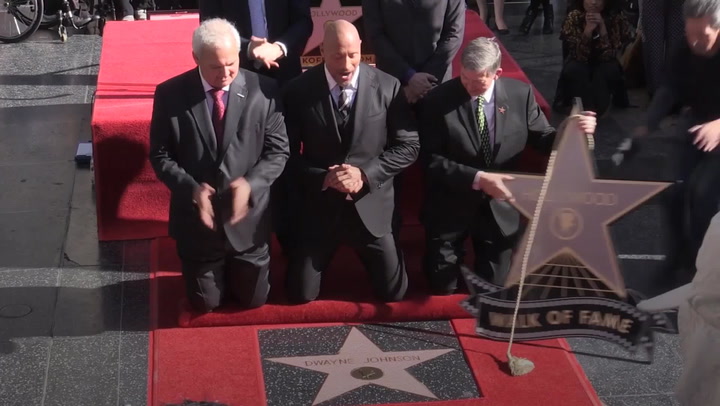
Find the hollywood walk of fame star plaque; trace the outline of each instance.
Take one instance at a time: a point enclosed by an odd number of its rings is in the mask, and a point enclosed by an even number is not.
[[[324,24],[329,21],[337,20],[341,19],[346,20],[354,24],[358,30],[361,39],[365,39],[364,30],[364,26],[362,18],[362,0],[311,0],[311,14],[314,26],[313,31],[307,43],[301,59],[303,68],[309,68],[323,62],[323,58],[320,52],[320,46],[322,42],[324,33]],[[363,41],[361,45],[361,61],[370,64],[375,64],[375,57],[370,49],[368,41]]]
[[[481,398],[480,392],[449,321],[384,324],[378,325],[335,326],[260,330],[258,334],[268,406],[312,406],[316,405],[329,406],[386,404]]]
[[[502,286],[483,281],[468,270],[463,271],[473,294],[461,305],[478,318],[477,334],[485,337],[504,340],[509,338],[522,270],[523,258],[527,255],[526,273],[518,316],[515,323],[515,339],[524,340],[576,336],[589,336],[609,340],[632,350],[642,347],[652,356],[652,329],[671,329],[667,315],[660,313],[652,314],[639,310],[635,305],[641,298],[638,293],[626,290],[609,231],[610,224],[668,187],[670,183],[597,179],[587,137],[576,124],[577,118],[570,117],[560,127],[546,177],[514,174],[515,179],[506,183],[515,198],[513,205],[530,223],[537,212],[537,229],[528,253],[526,250],[531,228],[528,224],[516,246],[509,274]],[[543,189],[544,199],[539,198]]]

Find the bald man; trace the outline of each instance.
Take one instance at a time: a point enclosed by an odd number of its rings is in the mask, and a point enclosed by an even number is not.
[[[322,275],[340,244],[352,247],[365,265],[377,298],[383,301],[397,301],[403,299],[407,286],[407,278],[401,254],[396,246],[391,229],[394,200],[393,178],[414,162],[419,152],[419,140],[409,107],[397,79],[361,62],[361,41],[355,26],[343,19],[326,24],[321,52],[325,62],[309,70],[288,84],[284,99],[288,132],[291,144],[291,155],[288,172],[294,175],[302,194],[300,213],[300,245],[289,261],[288,276],[288,293],[295,302],[307,302],[318,298]]]

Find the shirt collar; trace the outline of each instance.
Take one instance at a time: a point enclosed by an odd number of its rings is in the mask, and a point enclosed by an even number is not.
[[[201,71],[199,67],[198,70],[205,93],[210,92],[210,91],[216,89],[208,83],[203,76]],[[228,92],[231,85],[227,85],[222,88],[223,91]]]
[[[358,74],[361,65],[358,65],[354,71],[350,83],[346,88],[350,88],[356,91],[358,80],[359,74]],[[325,74],[328,84],[330,90],[332,91],[338,85],[328,70],[326,65],[324,63],[324,70]]]
[[[494,92],[495,80],[493,80],[490,86],[487,90],[487,91],[482,94],[482,96],[484,99],[486,104],[492,103],[494,98]],[[473,101],[477,100],[478,96],[473,96],[472,99]]]

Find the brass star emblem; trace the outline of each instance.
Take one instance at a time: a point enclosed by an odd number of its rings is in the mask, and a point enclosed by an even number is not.
[[[311,12],[314,25],[313,31],[307,43],[303,54],[306,54],[319,46],[323,42],[324,32],[324,26],[326,22],[336,20],[342,19],[352,23],[362,16],[362,6],[343,6],[340,0],[323,0],[320,6],[311,8]]]
[[[563,133],[556,142],[556,155],[544,202],[539,215],[537,230],[528,261],[526,274],[536,273],[552,260],[561,256],[571,256],[585,266],[590,273],[599,279],[614,293],[622,298],[626,297],[625,285],[617,263],[617,256],[610,237],[608,225],[668,187],[671,183],[597,179],[592,158],[589,151],[586,137],[576,125],[576,119],[569,119]],[[515,180],[505,183],[517,199],[513,204],[526,218],[531,219],[535,211],[544,176],[514,175]],[[529,226],[517,247],[505,286],[510,287],[519,283],[523,258],[529,236]]]

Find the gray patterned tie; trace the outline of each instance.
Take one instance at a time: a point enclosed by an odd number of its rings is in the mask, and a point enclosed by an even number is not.
[[[340,92],[338,100],[338,110],[342,115],[343,117],[347,117],[349,113],[350,102],[350,98],[346,92],[345,93],[344,87],[339,86]]]
[[[483,107],[485,102],[484,97],[480,96],[477,99],[477,111],[476,109],[477,122],[480,138],[480,148],[483,155],[485,165],[489,167],[492,165],[492,147],[490,144],[490,137],[488,125]]]

